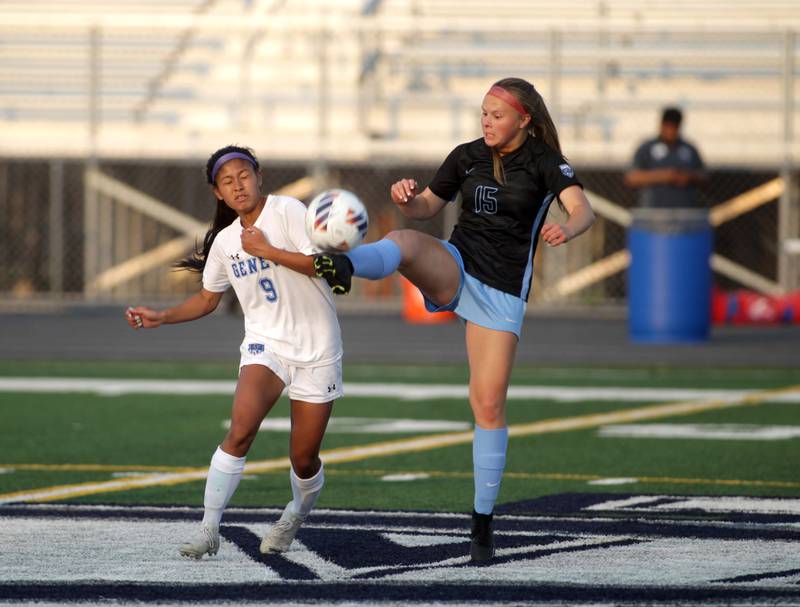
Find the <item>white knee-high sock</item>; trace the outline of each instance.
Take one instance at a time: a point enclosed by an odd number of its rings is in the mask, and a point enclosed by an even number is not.
[[[313,477],[306,479],[302,479],[297,476],[292,468],[290,471],[290,482],[293,496],[292,509],[295,513],[303,517],[307,516],[310,512],[315,504],[324,484],[324,472],[322,464],[319,470]]]
[[[212,457],[205,489],[204,502],[204,514],[203,523],[215,527],[219,526],[223,511],[238,486],[245,464],[246,457],[235,457],[223,451],[219,446]]]

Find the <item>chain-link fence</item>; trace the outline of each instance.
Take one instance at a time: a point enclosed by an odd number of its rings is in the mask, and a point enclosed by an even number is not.
[[[3,298],[19,302],[54,299],[105,302],[180,298],[198,287],[198,276],[170,268],[176,259],[188,255],[212,218],[214,199],[205,180],[203,163],[105,162],[0,160],[0,282]],[[623,302],[625,295],[625,262],[616,256],[625,250],[626,228],[598,206],[599,219],[588,233],[567,246],[553,249],[540,245],[536,259],[531,305],[563,304],[592,305]],[[453,209],[428,222],[407,221],[389,201],[390,184],[401,177],[413,177],[423,185],[432,178],[436,166],[379,164],[375,165],[334,164],[323,166],[268,163],[262,167],[264,193],[303,183],[294,193],[307,201],[320,187],[342,187],[356,192],[367,204],[371,222],[368,240],[376,240],[395,228],[410,227],[446,238],[455,218]],[[778,196],[767,192],[745,211],[737,211],[715,227],[715,253],[768,281],[778,282]],[[701,205],[713,210],[778,179],[778,171],[717,169],[710,172],[708,185],[701,190]],[[591,200],[599,198],[626,211],[635,205],[635,194],[624,185],[622,169],[576,168]],[[344,301],[342,308],[379,309],[398,306],[402,288],[395,278],[377,282],[355,281],[353,294]],[[715,282],[723,288],[741,287],[741,279],[718,271]],[[565,283],[565,278],[581,273],[588,267],[596,267],[599,274],[585,276],[577,283]],[[560,212],[554,205],[550,213],[557,219]]]

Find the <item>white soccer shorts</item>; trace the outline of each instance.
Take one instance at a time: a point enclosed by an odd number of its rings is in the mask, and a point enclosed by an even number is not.
[[[313,403],[326,403],[342,397],[344,394],[343,390],[342,367],[341,360],[332,364],[316,366],[297,366],[289,364],[283,359],[260,344],[246,339],[240,347],[241,356],[240,367],[256,364],[264,366],[274,372],[288,388],[288,395],[290,399]]]

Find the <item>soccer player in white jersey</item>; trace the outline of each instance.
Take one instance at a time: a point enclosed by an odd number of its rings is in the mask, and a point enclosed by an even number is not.
[[[213,455],[206,483],[202,526],[198,536],[180,547],[180,555],[196,558],[216,554],[219,548],[219,529],[222,513],[237,487],[245,465],[246,455],[263,420],[286,387],[291,404],[290,481],[293,498],[286,507],[279,521],[268,530],[261,544],[261,553],[286,551],[316,501],[325,481],[319,452],[334,400],[342,395],[341,344],[340,331],[330,288],[325,281],[314,276],[313,249],[304,229],[305,205],[289,196],[262,195],[259,164],[251,149],[230,145],[215,152],[208,160],[206,174],[217,201],[215,217],[201,249],[177,266],[202,273],[202,288],[179,305],[159,311],[143,306],[127,308],[126,319],[133,328],[154,328],[164,324],[192,321],[213,312],[225,291],[232,285],[245,315],[245,330],[237,385],[233,401],[230,430]]]

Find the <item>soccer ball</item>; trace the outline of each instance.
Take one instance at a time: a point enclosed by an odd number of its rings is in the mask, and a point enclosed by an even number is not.
[[[346,190],[338,189],[332,189],[321,192],[309,203],[306,215],[306,231],[313,245],[321,251],[332,252],[342,252],[350,250],[361,244],[367,232],[368,226],[368,216],[365,206],[355,194]]]

